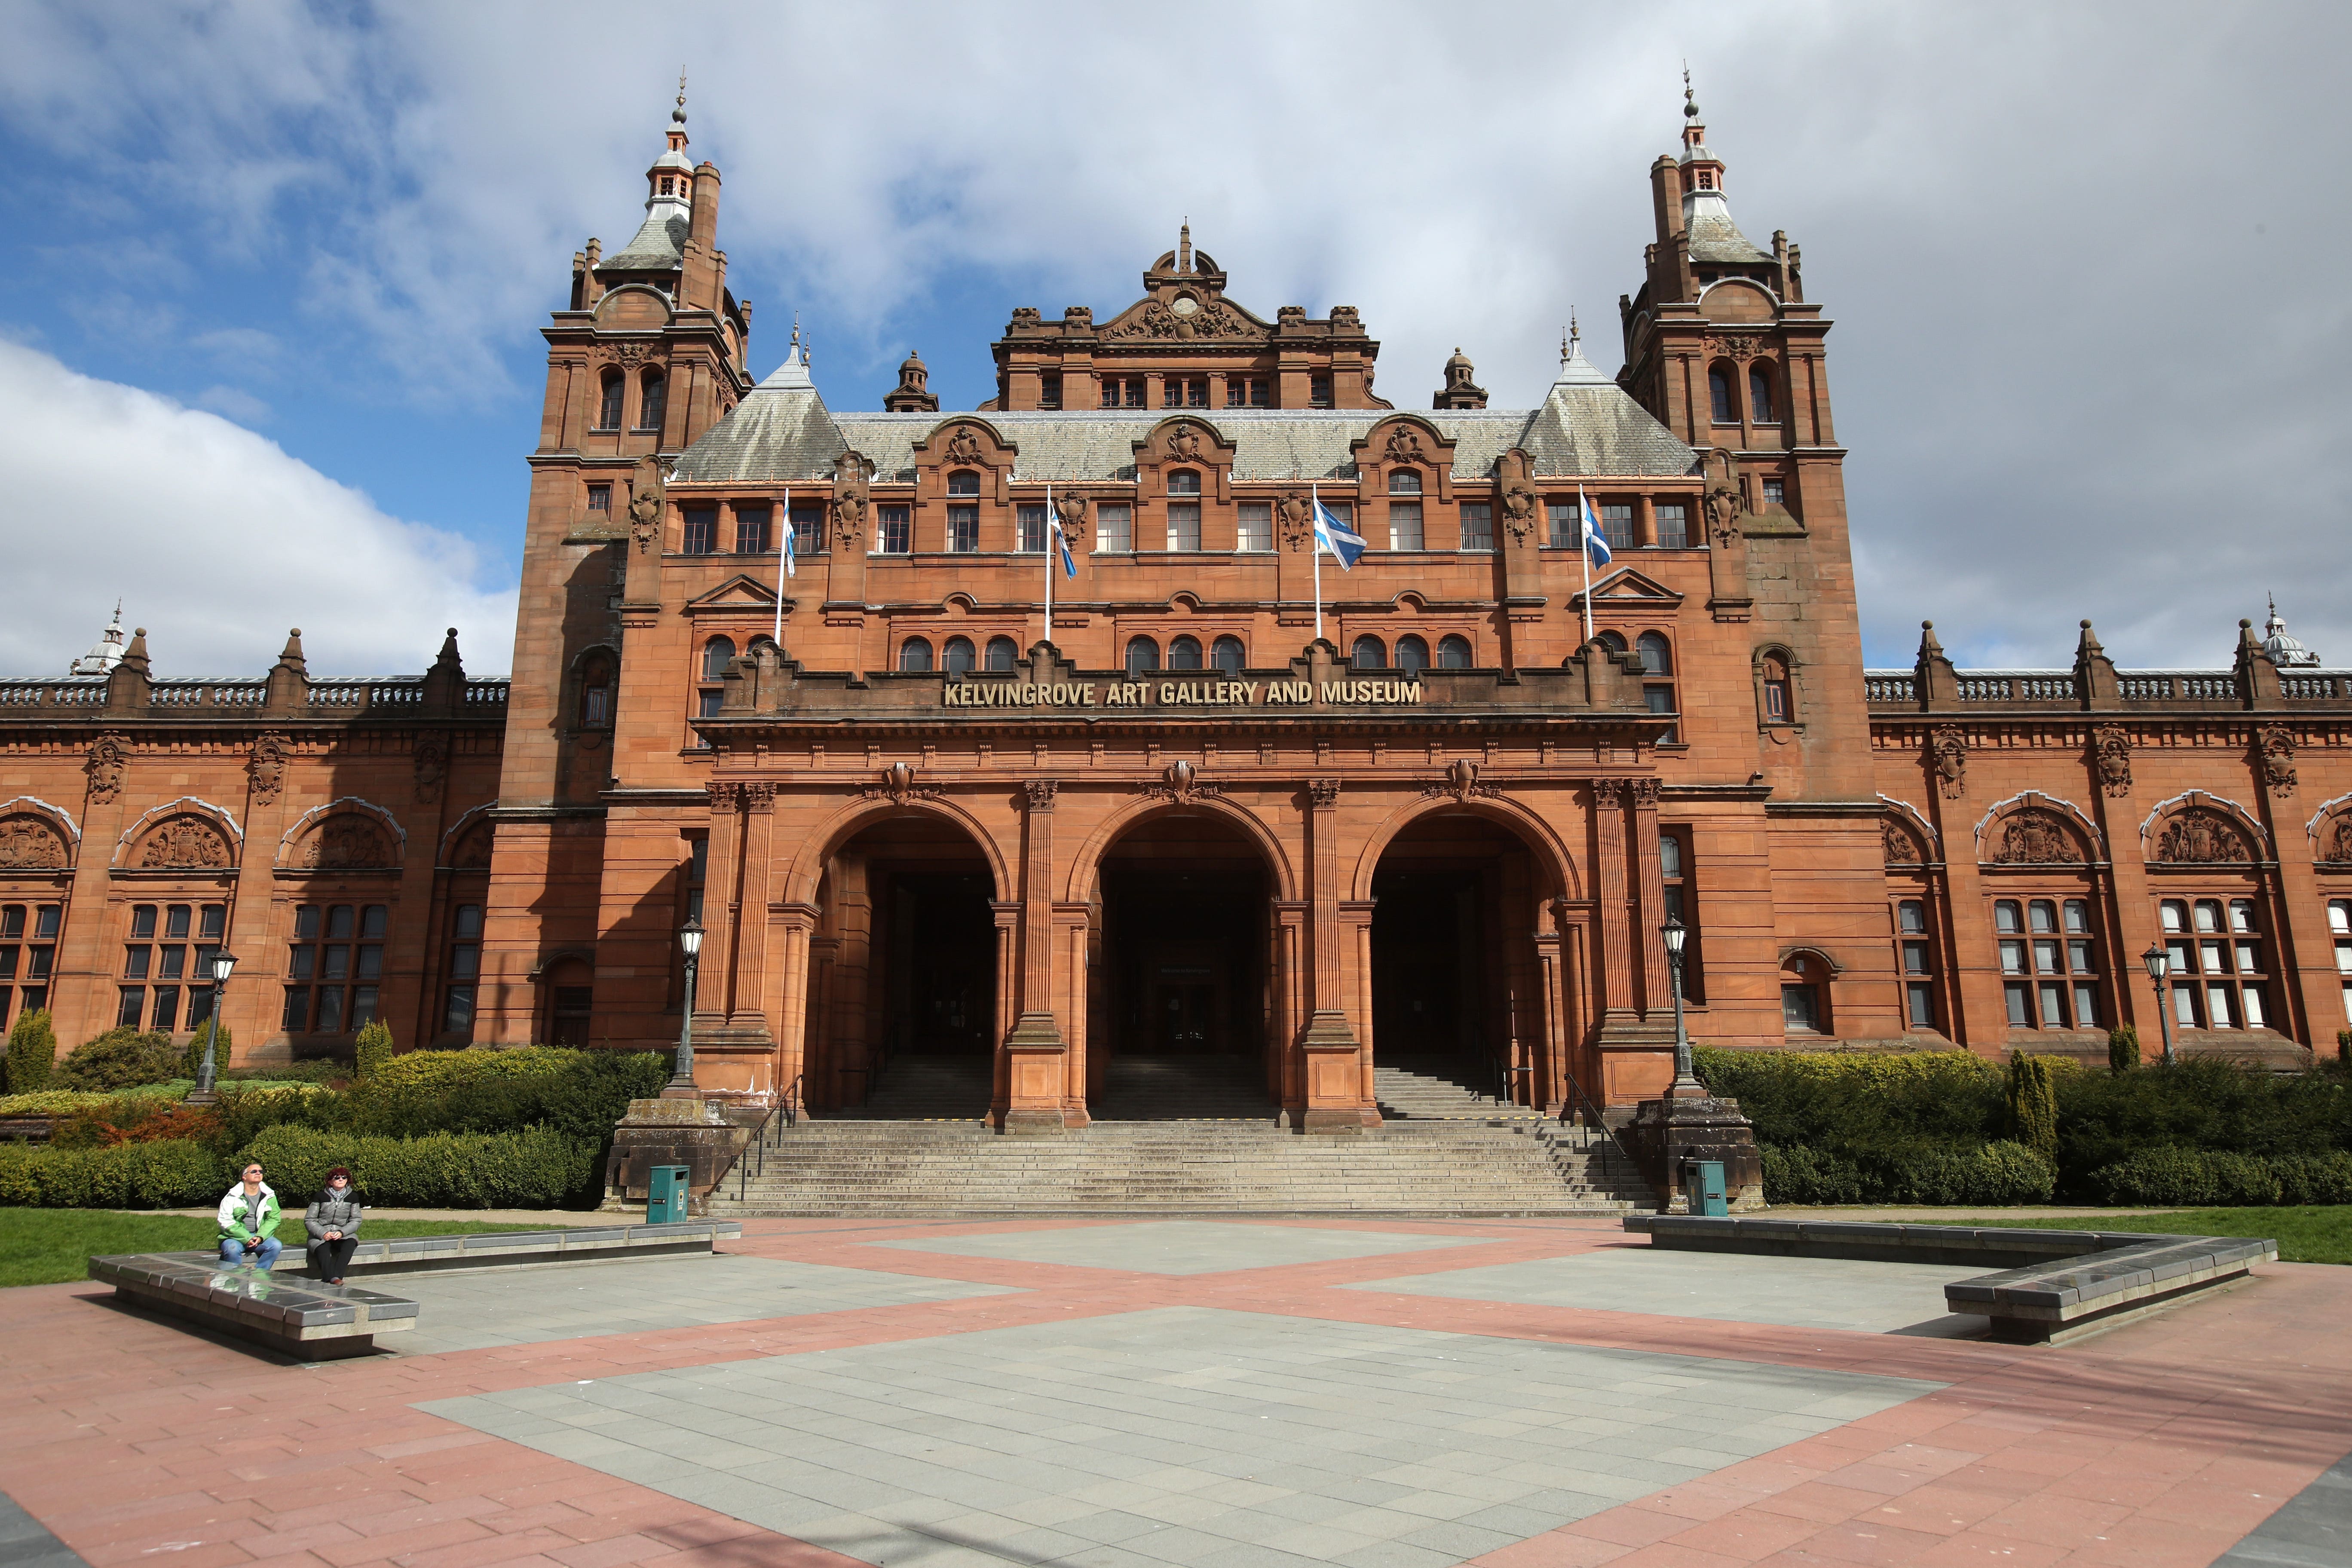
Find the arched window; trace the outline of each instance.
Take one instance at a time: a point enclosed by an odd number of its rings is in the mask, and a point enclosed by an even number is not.
[[[1353,668],[1366,669],[1380,669],[1388,668],[1387,651],[1381,638],[1366,634],[1358,637],[1353,644],[1350,663]]]
[[[1168,668],[1171,670],[1198,670],[1203,668],[1202,647],[1197,639],[1188,635],[1176,637],[1170,646],[1168,656]]]
[[[1785,1029],[1790,1034],[1807,1035],[1831,1032],[1822,981],[1827,977],[1818,961],[1798,954],[1783,965],[1781,987]]]
[[[1718,364],[1711,368],[1708,374],[1712,422],[1718,425],[1735,425],[1738,423],[1731,370],[1727,366]]]
[[[1441,639],[1438,653],[1438,662],[1442,668],[1470,668],[1474,663],[1473,648],[1467,638],[1454,635],[1450,635]]]
[[[1674,672],[1671,647],[1664,635],[1655,630],[1641,634],[1636,644],[1644,674],[1654,676],[1671,676]]]
[[[1430,658],[1427,644],[1420,636],[1409,635],[1398,639],[1395,649],[1396,667],[1407,674],[1418,673],[1429,668]]]
[[[1389,477],[1389,494],[1417,496],[1423,494],[1423,480],[1417,470],[1411,468],[1392,469]]]
[[[1231,636],[1218,637],[1213,645],[1212,657],[1214,667],[1224,673],[1240,675],[1246,667],[1246,655],[1242,640]]]
[[[702,677],[707,682],[722,679],[728,665],[736,656],[736,647],[730,638],[720,635],[712,638],[706,644],[702,664]]]
[[[1202,494],[1201,476],[1198,471],[1180,468],[1169,471],[1166,492],[1172,496],[1188,496],[1196,497]]]
[[[625,391],[625,378],[619,371],[607,369],[602,378],[596,429],[607,431],[617,431],[622,425]]]
[[[1770,363],[1765,360],[1751,363],[1748,377],[1749,404],[1752,422],[1761,425],[1777,423],[1776,403],[1773,392]]]
[[[949,673],[968,673],[976,667],[976,649],[970,638],[961,636],[949,637],[942,649],[942,668]]]
[[[1160,667],[1160,648],[1151,637],[1139,636],[1130,639],[1126,647],[1125,668],[1130,677],[1157,670]]]
[[[1612,653],[1621,654],[1629,650],[1629,645],[1622,634],[1613,630],[1606,630],[1598,634],[1597,640]]]
[[[1642,633],[1635,645],[1644,677],[1643,694],[1645,709],[1654,715],[1679,715],[1678,695],[1673,679],[1673,657],[1670,644],[1664,634],[1654,631]],[[1679,743],[1679,725],[1670,727],[1660,738],[1660,744]]]
[[[662,429],[666,412],[666,378],[660,370],[649,368],[643,374],[636,430],[640,432],[657,432]]]
[[[1788,660],[1778,652],[1765,654],[1760,664],[1761,697],[1764,722],[1769,726],[1793,723],[1793,697]]]
[[[612,721],[612,666],[605,658],[598,656],[590,658],[583,667],[579,708],[579,726],[586,731],[610,728]]]
[[[1012,637],[999,636],[991,639],[986,647],[985,668],[992,672],[1012,672],[1018,655],[1017,646]]]
[[[950,496],[977,498],[981,492],[979,473],[971,470],[958,470],[949,474],[947,492]]]
[[[927,639],[916,636],[902,642],[898,668],[904,672],[929,672],[933,667],[933,647]]]

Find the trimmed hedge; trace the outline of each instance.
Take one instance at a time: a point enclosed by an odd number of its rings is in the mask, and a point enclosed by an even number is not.
[[[284,1204],[299,1204],[323,1186],[327,1171],[339,1164],[351,1170],[353,1184],[366,1202],[382,1205],[455,1208],[552,1208],[593,1182],[598,1174],[597,1148],[543,1127],[515,1133],[472,1135],[436,1134],[410,1139],[356,1136],[283,1124],[267,1131],[238,1152],[237,1164],[259,1159]]]
[[[372,1020],[358,1032],[354,1043],[354,1076],[361,1079],[373,1078],[394,1053],[394,1040],[388,1027],[379,1020]]]
[[[170,1080],[182,1076],[185,1051],[173,1045],[167,1034],[123,1027],[110,1030],[76,1047],[58,1064],[49,1082],[52,1087],[107,1090]]]
[[[1764,1145],[1760,1151],[1767,1203],[1831,1205],[1874,1204],[2011,1205],[2048,1202],[2056,1184],[2057,1170],[2035,1151],[2015,1142],[2001,1141],[1969,1148],[1923,1143],[1874,1152],[1860,1160],[1810,1147]]]
[[[185,1092],[178,1085],[149,1085],[117,1092],[57,1089],[0,1097],[0,1117],[57,1116],[89,1109],[106,1107],[136,1100],[152,1106],[171,1102]]]
[[[2352,1203],[2352,1153],[2266,1157],[2168,1146],[2144,1151],[2098,1172],[2093,1179],[2108,1204],[2202,1207],[2288,1205],[2330,1205]]]
[[[48,1088],[54,1069],[56,1042],[48,1010],[37,1009],[21,1015],[9,1033],[5,1061],[6,1092],[11,1096],[36,1093]]]
[[[185,1140],[83,1149],[58,1149],[0,1145],[0,1205],[55,1208],[144,1208],[188,1206],[215,1203],[232,1179],[224,1173],[220,1158],[201,1142]]]

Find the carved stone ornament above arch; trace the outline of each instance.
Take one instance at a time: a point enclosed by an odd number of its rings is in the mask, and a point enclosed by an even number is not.
[[[2352,872],[2352,793],[2324,802],[2307,825],[2314,859],[2324,868]]]
[[[242,836],[231,811],[192,795],[150,808],[125,829],[117,844],[112,866],[119,871],[228,871],[236,868]]]
[[[2079,866],[2105,861],[2102,837],[2095,823],[2074,803],[2029,790],[1996,804],[1977,825],[1975,836],[1979,863],[1986,867]]]
[[[406,835],[394,816],[385,808],[357,796],[344,796],[308,811],[284,832],[275,862],[278,870],[311,871],[396,870],[404,856]]]
[[[1180,465],[1210,468],[1231,468],[1238,448],[1213,422],[1195,413],[1184,412],[1164,418],[1132,446],[1138,467]]]
[[[436,854],[436,868],[457,870],[480,870],[488,868],[493,827],[488,817],[492,807],[487,804],[474,807],[460,816],[442,836]]]
[[[2151,867],[2251,864],[2270,859],[2267,837],[2258,820],[2241,805],[2200,790],[2190,790],[2158,804],[2143,824],[2141,833],[2146,858]]]
[[[943,419],[917,447],[929,458],[929,467],[1010,468],[1018,448],[985,418],[966,413]]]
[[[1146,299],[1101,328],[1098,335],[1109,343],[1139,339],[1175,341],[1234,341],[1265,340],[1272,330],[1233,303],[1217,297],[1202,298],[1185,290],[1170,300]]]
[[[0,803],[0,825],[13,819],[26,819],[42,824],[58,837],[64,853],[66,864],[70,864],[79,846],[82,832],[73,815],[64,807],[32,795],[20,795]],[[0,850],[0,868],[5,868],[9,863]]]
[[[1885,809],[1882,828],[1885,864],[1891,866],[1924,865],[1941,861],[1937,830],[1915,806],[1882,794],[1878,796]]]
[[[33,797],[20,796],[0,805],[0,877],[17,872],[64,871],[71,867],[79,835],[68,813]]]

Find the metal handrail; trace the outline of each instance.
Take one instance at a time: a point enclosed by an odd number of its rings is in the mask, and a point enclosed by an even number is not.
[[[797,1074],[754,1131],[751,1138],[734,1161],[734,1171],[738,1177],[738,1202],[745,1200],[749,1181],[752,1176],[764,1174],[764,1159],[767,1150],[781,1141],[782,1131],[776,1127],[780,1116],[785,1128],[795,1127],[803,1108],[803,1076]]]
[[[1604,1132],[1638,1175],[1641,1169],[1640,1163],[1619,1132],[1608,1123],[1600,1108],[1586,1092],[1573,1072],[1563,1074],[1566,1085],[1573,1098],[1573,1105],[1564,1099],[1559,1121],[1564,1130],[1572,1125],[1570,1114],[1571,1110],[1580,1111],[1583,1127],[1578,1148],[1586,1152],[1591,1146],[1591,1130],[1596,1125]]]

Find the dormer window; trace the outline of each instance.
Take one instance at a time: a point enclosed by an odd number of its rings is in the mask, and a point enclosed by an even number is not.
[[[1168,480],[1168,493],[1172,496],[1199,496],[1202,492],[1201,477],[1197,471],[1183,469],[1171,471]]]
[[[980,478],[977,472],[970,470],[958,470],[950,474],[948,479],[948,494],[951,497],[963,497],[977,498],[980,494]]]

